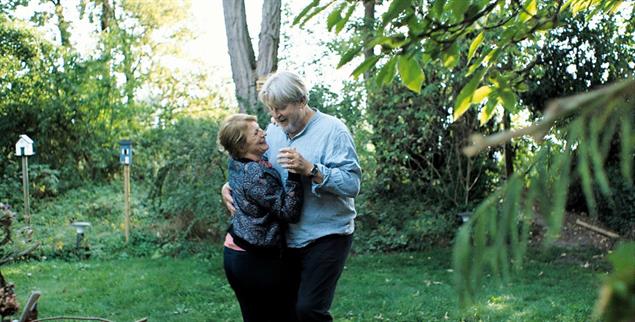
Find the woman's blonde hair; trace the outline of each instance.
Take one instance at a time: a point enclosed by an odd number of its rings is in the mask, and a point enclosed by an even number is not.
[[[277,109],[286,107],[288,104],[299,103],[307,103],[307,90],[304,83],[297,74],[286,71],[281,71],[272,75],[267,79],[259,93],[259,99],[268,109]]]
[[[223,150],[227,152],[232,158],[237,159],[244,156],[248,125],[251,122],[257,122],[256,116],[240,113],[238,114],[233,114],[225,119],[220,128],[218,135],[218,140]]]

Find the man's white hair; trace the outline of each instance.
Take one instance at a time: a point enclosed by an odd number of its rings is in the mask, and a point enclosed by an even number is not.
[[[268,109],[276,109],[285,107],[289,104],[298,103],[307,103],[307,90],[304,83],[297,74],[286,71],[280,71],[270,76],[264,84],[259,93],[259,99]]]

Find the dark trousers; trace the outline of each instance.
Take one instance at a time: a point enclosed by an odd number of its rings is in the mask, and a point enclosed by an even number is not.
[[[352,240],[352,235],[330,235],[321,238],[302,248],[291,248],[287,249],[284,256],[286,264],[285,282],[287,282],[287,288],[289,303],[287,321],[333,321],[329,310],[333,300],[337,282],[343,270],[345,262],[351,248]]]
[[[237,251],[224,247],[224,267],[227,278],[239,302],[244,322],[261,321],[277,322],[285,320],[286,306],[287,301],[284,297],[282,279],[283,261],[279,258],[254,254],[244,251]]]

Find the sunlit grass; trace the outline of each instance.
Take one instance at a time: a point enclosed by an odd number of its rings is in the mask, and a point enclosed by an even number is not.
[[[596,296],[599,272],[573,262],[562,262],[550,257],[528,262],[524,270],[507,284],[500,284],[490,277],[484,278],[484,289],[476,305],[464,311],[459,310],[457,298],[452,285],[449,250],[443,249],[433,252],[378,255],[354,255],[349,260],[339,285],[332,311],[337,321],[583,321],[588,319]],[[163,258],[153,259],[125,258],[106,261],[87,261],[77,262],[50,261],[21,263],[3,267],[5,278],[15,283],[20,302],[24,303],[31,290],[41,290],[43,294],[39,305],[40,317],[63,315],[97,316],[117,321],[133,321],[147,316],[152,321],[240,321],[239,307],[223,275],[221,254],[216,249],[203,256],[184,258]]]

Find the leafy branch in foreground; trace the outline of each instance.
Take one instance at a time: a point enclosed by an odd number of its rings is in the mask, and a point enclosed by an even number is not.
[[[621,174],[628,184],[632,186],[635,133],[632,128],[635,118],[635,80],[628,80],[594,91],[553,101],[543,119],[535,124],[523,129],[478,138],[473,146],[466,148],[465,154],[472,155],[490,146],[501,144],[521,135],[531,135],[540,140],[549,132],[550,138],[542,143],[532,163],[521,173],[517,173],[508,179],[506,184],[480,204],[469,222],[460,229],[455,243],[453,256],[456,286],[463,304],[469,304],[477,291],[484,271],[489,268],[495,276],[508,280],[511,270],[521,268],[529,237],[529,226],[541,216],[547,224],[547,242],[552,241],[558,236],[563,221],[568,190],[571,180],[580,179],[588,208],[593,215],[596,205],[592,184],[598,184],[601,193],[610,198],[611,192],[604,166],[611,144],[617,136],[619,140]],[[633,296],[633,287],[621,292],[609,292],[614,298],[625,292]],[[626,280],[617,285],[632,285],[635,281],[635,274]],[[629,243],[621,252],[632,252],[634,243]],[[608,316],[609,312],[598,309],[597,316]],[[604,308],[612,306],[607,304],[597,306]]]
[[[365,58],[353,71],[353,76],[361,75],[379,65],[374,81],[379,85],[387,85],[398,75],[405,86],[418,94],[426,84],[426,70],[427,65],[454,70],[464,63],[466,68],[455,76],[467,80],[454,100],[454,120],[459,119],[471,106],[481,106],[481,124],[487,122],[501,106],[508,110],[515,110],[518,101],[517,93],[522,91],[524,74],[536,64],[532,57],[519,53],[519,46],[526,48],[535,47],[542,39],[545,32],[557,28],[566,18],[584,15],[587,22],[591,17],[606,16],[616,17],[623,7],[623,0],[558,0],[554,1],[520,0],[392,0],[376,25],[372,33],[363,44],[353,44],[341,56],[338,67],[351,63],[356,58]],[[328,11],[327,29],[339,33],[347,25],[352,25],[351,14],[358,5],[373,1],[330,0],[326,1],[313,0],[295,17],[294,24],[302,25],[322,12]],[[368,56],[368,51],[377,53]]]

